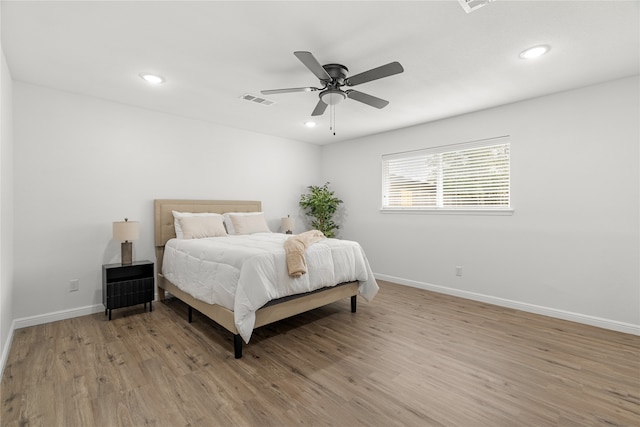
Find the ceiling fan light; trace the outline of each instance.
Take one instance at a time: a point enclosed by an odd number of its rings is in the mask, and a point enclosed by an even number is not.
[[[320,97],[325,104],[330,105],[336,105],[346,98],[346,94],[340,91],[334,90],[329,90],[322,93]]]

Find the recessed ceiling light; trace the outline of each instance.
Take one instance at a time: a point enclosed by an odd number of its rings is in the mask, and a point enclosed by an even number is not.
[[[138,75],[142,78],[142,79],[151,84],[160,84],[164,83],[165,79],[161,76],[148,73],[142,73]]]
[[[535,46],[527,49],[521,52],[519,56],[523,59],[533,59],[541,56],[545,54],[550,50],[550,46],[546,45],[538,45],[540,46]]]
[[[312,128],[316,126],[316,122],[310,121],[308,121],[304,123],[305,126],[309,128]]]

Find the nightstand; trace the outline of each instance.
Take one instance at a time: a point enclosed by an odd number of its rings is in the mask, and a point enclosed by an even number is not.
[[[146,311],[146,304],[148,301],[152,312],[152,303],[154,296],[154,263],[150,261],[144,261],[137,261],[131,264],[125,265],[119,263],[113,264],[106,264],[102,266],[102,282],[103,304],[105,307],[105,315],[109,315],[109,320],[111,320],[111,310],[143,303]]]

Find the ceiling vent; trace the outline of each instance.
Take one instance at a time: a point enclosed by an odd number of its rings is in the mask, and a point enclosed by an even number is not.
[[[249,94],[244,94],[239,98],[249,101],[266,106],[270,106],[274,104],[275,104],[275,102],[264,98]]]
[[[495,0],[458,0],[461,5],[466,12],[467,13],[469,13]]]

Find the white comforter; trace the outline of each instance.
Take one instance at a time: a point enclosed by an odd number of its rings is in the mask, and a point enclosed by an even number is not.
[[[207,303],[221,305],[233,311],[236,328],[245,342],[249,341],[255,322],[255,311],[271,300],[355,280],[359,281],[359,293],[368,301],[372,300],[379,289],[363,250],[357,242],[334,239],[326,239],[309,247],[305,254],[308,272],[299,278],[293,278],[288,275],[285,257],[284,242],[290,235],[275,233],[257,233],[250,235],[237,235],[190,240],[170,239],[165,246],[162,274],[170,281],[182,290]]]

